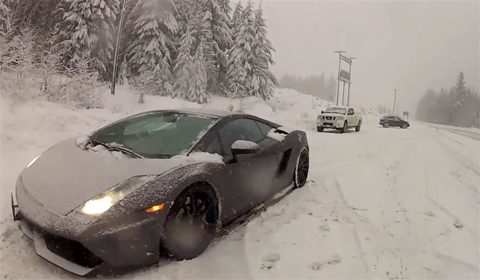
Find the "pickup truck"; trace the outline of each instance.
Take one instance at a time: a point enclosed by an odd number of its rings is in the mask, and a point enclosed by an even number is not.
[[[326,108],[317,118],[317,131],[322,132],[326,129],[336,129],[342,133],[346,133],[349,128],[355,128],[356,132],[360,131],[363,119],[362,115],[356,113],[354,109],[350,107],[340,106],[334,106]]]

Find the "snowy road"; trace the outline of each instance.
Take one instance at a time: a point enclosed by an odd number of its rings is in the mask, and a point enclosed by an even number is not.
[[[467,131],[460,133],[416,123],[409,130],[377,128],[377,119],[366,119],[361,132],[352,132],[345,134],[308,132],[311,149],[311,168],[310,181],[305,188],[298,190],[251,222],[222,241],[212,245],[201,257],[191,261],[164,264],[125,276],[122,278],[151,279],[320,279],[479,279],[479,224],[480,140]],[[2,135],[1,166],[2,201],[0,278],[5,279],[61,279],[74,277],[35,256],[30,245],[16,228],[10,218],[8,201],[17,173],[42,149],[32,143],[15,143]]]

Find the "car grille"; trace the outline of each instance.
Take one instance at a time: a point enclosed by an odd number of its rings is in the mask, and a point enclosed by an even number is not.
[[[87,268],[93,268],[101,264],[103,261],[91,252],[79,242],[71,240],[55,235],[48,233],[44,231],[41,231],[42,236],[43,236],[48,250],[57,255],[71,262]]]
[[[328,116],[324,118],[327,120],[333,120],[334,118],[335,117],[330,117]]]

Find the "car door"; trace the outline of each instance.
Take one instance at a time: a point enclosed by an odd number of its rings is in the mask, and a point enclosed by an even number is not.
[[[393,116],[393,120],[390,125],[393,126],[401,126],[403,122],[400,118],[395,116],[394,118]]]
[[[207,150],[207,152],[221,154],[226,166],[224,173],[226,177],[225,181],[231,184],[231,190],[225,198],[224,205],[232,205],[231,209],[224,209],[224,218],[243,212],[256,205],[263,202],[273,196],[277,191],[274,182],[279,163],[279,158],[273,149],[268,149],[273,145],[277,143],[276,140],[271,139],[266,136],[255,121],[250,119],[243,118],[231,121],[226,124],[219,130],[216,138]],[[239,155],[236,160],[231,153],[231,145],[238,140],[245,140],[257,143],[261,148],[259,153],[248,155]]]
[[[349,126],[356,126],[357,124],[357,120],[355,118],[354,114],[354,110],[353,108],[349,108],[347,113],[347,117]]]

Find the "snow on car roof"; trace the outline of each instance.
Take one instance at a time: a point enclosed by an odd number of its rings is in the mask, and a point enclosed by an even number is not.
[[[169,112],[175,112],[188,114],[197,115],[202,115],[220,117],[220,118],[232,115],[236,115],[240,113],[223,110],[208,109],[198,108],[171,108],[173,109],[156,110],[146,111],[133,116],[148,114],[154,113]]]
[[[215,116],[220,117],[224,117],[239,114],[236,112],[229,111],[223,110],[209,109],[197,108],[179,108],[175,109],[170,109],[166,111],[177,111],[183,113],[201,114]]]

